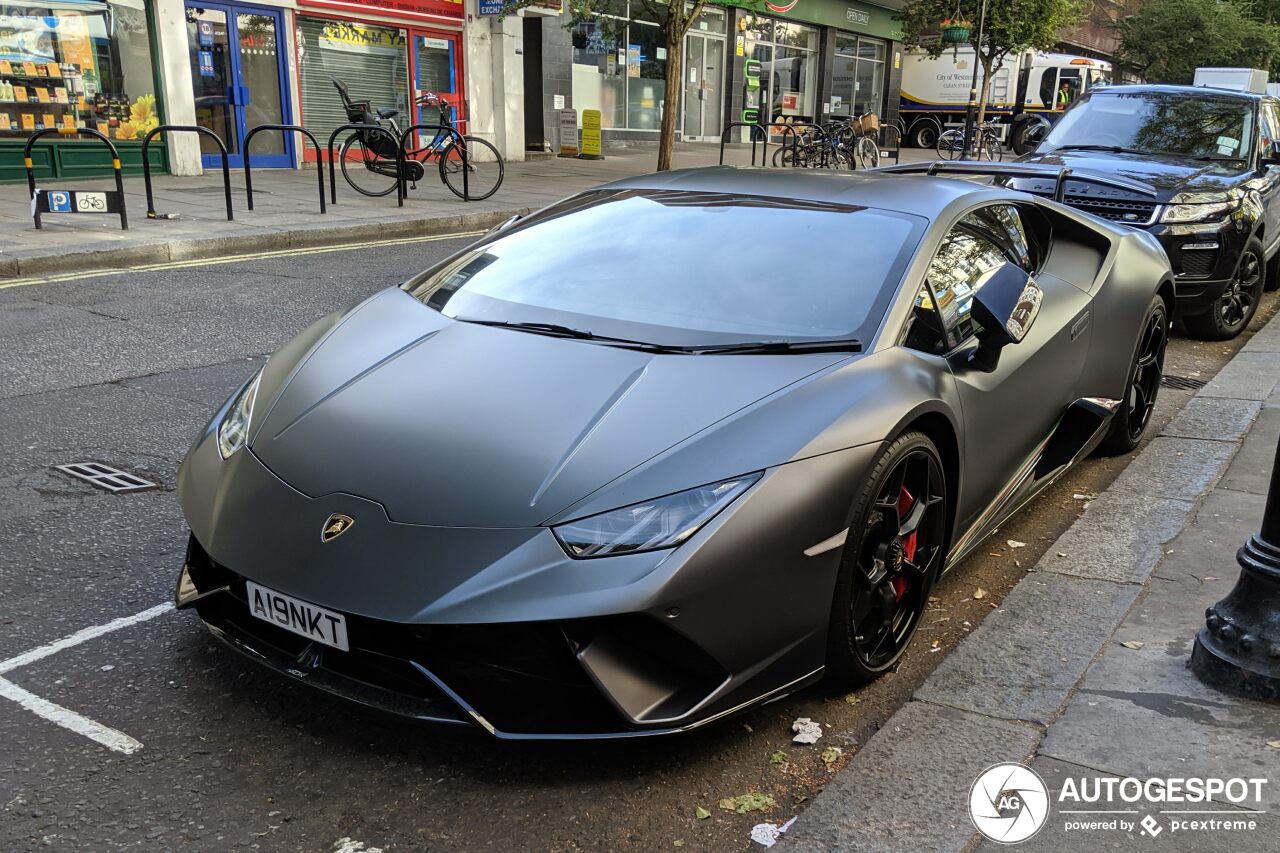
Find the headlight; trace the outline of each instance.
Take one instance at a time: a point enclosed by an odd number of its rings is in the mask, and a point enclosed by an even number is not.
[[[257,391],[262,373],[261,369],[235,399],[217,429],[218,448],[223,460],[229,457],[235,452],[245,446]]]
[[[1167,223],[1186,223],[1217,220],[1234,210],[1239,204],[1242,197],[1239,193],[1216,192],[1194,193],[1187,192],[1176,195],[1162,213],[1159,221]]]
[[[571,556],[581,558],[643,552],[675,547],[694,535],[699,529],[760,479],[761,471],[625,507],[563,524],[553,528],[556,537]]]

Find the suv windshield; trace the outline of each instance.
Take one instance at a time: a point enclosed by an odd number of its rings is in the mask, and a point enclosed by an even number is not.
[[[1201,94],[1154,92],[1109,92],[1095,91],[1067,112],[1048,134],[1040,151],[1076,146],[1100,148],[1116,148],[1151,154],[1164,154],[1207,159],[1248,159],[1253,135],[1253,104],[1250,100]]]
[[[641,189],[593,191],[571,198],[484,240],[405,285],[406,290],[445,315],[465,321],[560,328],[560,332],[676,347],[699,347],[762,341],[871,340],[927,222],[923,218],[855,205],[736,194]]]

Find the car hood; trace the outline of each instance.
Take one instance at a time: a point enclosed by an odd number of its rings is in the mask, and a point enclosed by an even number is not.
[[[841,353],[769,356],[697,356],[663,355],[452,321],[397,288],[377,294],[349,314],[293,366],[268,364],[251,428],[250,449],[274,474],[310,497],[342,492],[382,503],[390,520],[413,524],[465,527],[527,527],[539,524],[665,450],[777,391],[850,356]],[[741,474],[727,458],[723,477]]]
[[[1239,184],[1246,171],[1231,163],[1217,161],[1202,162],[1180,157],[1145,154],[1141,155],[1117,152],[1056,150],[1043,153],[1036,152],[1020,158],[1019,162],[1041,164],[1057,168],[1068,167],[1076,171],[1123,178],[1149,186],[1155,193],[1155,201],[1165,203],[1181,192],[1202,192],[1225,191]],[[1104,191],[1096,186],[1081,187],[1068,181],[1068,191],[1075,195],[1079,189],[1087,193]],[[1106,189],[1107,195],[1116,195],[1118,190]]]

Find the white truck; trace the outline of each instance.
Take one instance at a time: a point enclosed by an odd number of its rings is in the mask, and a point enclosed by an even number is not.
[[[986,112],[987,119],[999,122],[998,136],[1017,147],[1027,128],[1042,126],[1086,90],[1110,82],[1112,68],[1109,62],[1069,54],[1027,52],[1007,59],[993,74]],[[922,49],[904,54],[899,111],[904,144],[922,148],[933,148],[944,129],[963,124],[975,65],[974,49],[963,47],[955,51],[949,49],[936,59],[929,59]],[[981,68],[979,64],[979,95],[981,90]]]
[[[1268,74],[1266,70],[1247,68],[1201,67],[1196,69],[1193,80],[1193,85],[1260,94],[1267,94]]]

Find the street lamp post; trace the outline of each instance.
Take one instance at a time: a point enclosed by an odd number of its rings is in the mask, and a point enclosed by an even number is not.
[[[1190,668],[1202,681],[1215,687],[1254,698],[1275,701],[1280,699],[1280,449],[1278,445],[1260,532],[1252,536],[1236,554],[1242,571],[1233,590],[1223,599],[1206,610],[1206,625],[1197,635],[1190,661]]]
[[[986,0],[981,0],[977,39],[974,43],[975,52],[973,72],[971,76],[971,84],[963,134],[963,149],[960,159],[969,159],[973,138],[977,108],[978,72],[981,64],[979,60],[984,31]]]

